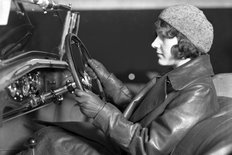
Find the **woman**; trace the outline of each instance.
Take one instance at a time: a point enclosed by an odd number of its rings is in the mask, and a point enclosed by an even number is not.
[[[169,154],[191,128],[200,121],[212,115],[218,108],[215,90],[211,77],[213,72],[208,53],[211,47],[213,40],[213,28],[211,24],[207,19],[201,10],[191,5],[184,4],[172,6],[163,10],[159,16],[158,21],[155,23],[157,36],[152,45],[158,56],[158,63],[163,66],[172,66],[173,70],[167,73],[158,79],[156,83],[146,95],[139,106],[134,111],[132,115],[128,120],[124,118],[122,113],[119,109],[129,103],[132,97],[129,90],[112,74],[107,71],[102,64],[95,60],[90,60],[89,64],[102,83],[106,93],[111,103],[107,103],[101,100],[98,96],[91,92],[87,92],[79,90],[76,91],[76,100],[80,106],[82,112],[88,117],[93,119],[93,124],[100,129],[113,141],[130,154]]]

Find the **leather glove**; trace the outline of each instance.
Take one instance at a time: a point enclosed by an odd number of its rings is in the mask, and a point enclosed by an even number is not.
[[[124,103],[129,103],[132,98],[132,95],[128,88],[118,79],[104,67],[104,65],[94,59],[87,60],[89,65],[96,74],[103,86],[104,91],[108,98],[110,98],[115,104],[123,106]]]
[[[76,94],[75,100],[79,103],[77,103],[80,107],[81,112],[87,116],[87,117],[91,118],[95,118],[95,117],[104,106],[105,104],[98,96],[90,91],[85,91],[87,92],[80,90],[75,90],[75,96]]]

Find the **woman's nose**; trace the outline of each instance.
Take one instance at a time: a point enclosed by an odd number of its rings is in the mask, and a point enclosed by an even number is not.
[[[160,37],[159,39],[158,35],[152,43],[151,46],[154,48],[159,48],[160,46]]]

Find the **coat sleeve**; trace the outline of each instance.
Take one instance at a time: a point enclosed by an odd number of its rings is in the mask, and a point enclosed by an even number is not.
[[[180,91],[180,95],[170,102],[165,109],[163,113],[153,120],[147,127],[143,127],[138,123],[134,123],[129,121],[125,119],[120,111],[115,108],[112,104],[108,103],[99,113],[96,117],[94,121],[94,125],[98,127],[129,153],[135,155],[140,154],[144,155],[149,154],[157,155],[155,154],[168,154],[183,137],[190,128],[198,122],[212,113],[214,107],[209,104],[213,101],[213,90],[209,87],[200,84],[188,88],[181,92]]]

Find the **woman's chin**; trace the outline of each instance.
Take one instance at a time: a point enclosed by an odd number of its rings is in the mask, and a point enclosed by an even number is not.
[[[159,65],[163,66],[167,66],[167,64],[160,59],[159,58],[158,63]]]

